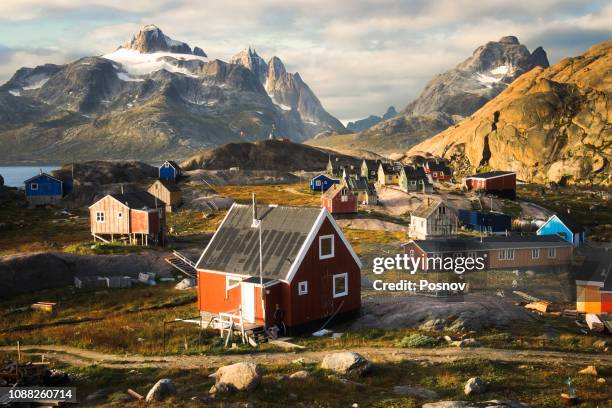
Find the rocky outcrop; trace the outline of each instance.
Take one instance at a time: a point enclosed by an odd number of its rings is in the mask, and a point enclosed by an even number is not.
[[[464,386],[464,394],[469,396],[470,395],[485,393],[487,386],[486,382],[479,377],[473,377],[468,380]]]
[[[161,379],[150,389],[145,398],[146,402],[152,402],[163,401],[164,399],[177,393],[176,387],[175,386],[171,379],[165,378]]]
[[[427,152],[444,157],[466,168],[466,172],[482,167],[516,171],[519,179],[536,183],[550,182],[589,185],[611,185],[612,129],[610,125],[612,80],[612,40],[593,47],[579,57],[567,58],[546,69],[538,67],[520,77],[503,92],[470,117],[430,139],[410,149],[409,154]]]
[[[408,148],[454,125],[465,117],[472,114],[504,90],[519,76],[537,66],[548,67],[548,62],[545,51],[539,46],[532,53],[513,36],[506,36],[497,41],[491,41],[477,48],[471,56],[449,71],[434,76],[425,87],[423,91],[414,101],[410,102],[400,114],[388,120],[382,121],[352,138],[337,136],[318,140],[312,143],[322,147],[330,147],[343,143],[349,143],[352,148],[370,149],[378,153],[394,153],[403,148]]]
[[[529,406],[515,401],[490,400],[490,401],[479,402],[459,401],[442,401],[430,403],[423,404],[421,408],[529,408]]]

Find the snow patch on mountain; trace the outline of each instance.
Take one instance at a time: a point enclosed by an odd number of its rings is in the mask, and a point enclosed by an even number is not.
[[[12,89],[8,91],[11,95],[18,97],[21,96],[21,92],[19,90],[15,89]]]
[[[508,65],[502,65],[485,72],[478,72],[474,74],[474,77],[477,81],[486,86],[489,87],[493,84],[501,83],[505,78],[514,75],[515,70],[512,66]]]
[[[131,77],[131,76],[124,72],[117,72],[117,77],[121,80],[127,82],[143,82],[144,80],[145,79]]]
[[[275,100],[273,95],[269,94],[269,96],[274,104],[280,108],[285,111],[291,111],[292,109],[291,107],[280,103]]]
[[[144,53],[129,49],[121,48],[111,53],[103,55],[102,57],[118,63],[128,74],[137,76],[142,75],[147,75],[162,70],[162,69],[170,72],[182,74],[193,77],[198,77],[194,73],[185,68],[172,64],[167,57],[179,60],[187,61],[192,60],[199,60],[205,62],[209,60],[205,57],[197,56],[186,54],[181,54],[166,52]]]

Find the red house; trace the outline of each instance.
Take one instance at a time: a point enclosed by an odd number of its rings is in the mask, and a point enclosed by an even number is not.
[[[333,218],[325,208],[251,205],[234,204],[219,227],[197,263],[198,279],[198,303],[201,316],[208,318],[220,313],[236,315],[241,314],[243,321],[267,328],[276,326],[289,332],[316,327],[332,315],[336,318],[353,314],[360,309],[361,262]]]
[[[358,203],[357,196],[352,192],[350,190],[344,182],[339,184],[335,184],[324,193],[321,198],[321,205],[325,208],[332,214],[339,214],[356,213],[358,208]]]
[[[447,164],[442,161],[429,160],[425,162],[423,167],[425,171],[425,173],[431,175],[433,181],[452,181],[452,170]]]
[[[516,199],[516,173],[508,171],[494,171],[489,172],[476,174],[466,178],[465,183],[468,190],[482,191],[488,193],[504,198]]]

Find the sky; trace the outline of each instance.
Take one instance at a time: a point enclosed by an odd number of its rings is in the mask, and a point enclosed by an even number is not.
[[[289,71],[298,72],[314,91],[329,112],[344,122],[374,114],[381,115],[391,104],[400,110],[419,94],[432,76],[451,68],[469,56],[478,46],[506,35],[516,35],[530,50],[543,45],[552,64],[565,57],[580,54],[592,45],[612,38],[612,3],[608,1],[542,0],[436,0],[200,0],[1,0],[0,5],[0,84],[9,79],[18,68],[49,63],[64,63],[81,57],[108,53],[126,41],[144,25],[155,24],[170,37],[204,49],[210,58],[226,60],[250,44],[266,60],[275,55],[282,59]]]

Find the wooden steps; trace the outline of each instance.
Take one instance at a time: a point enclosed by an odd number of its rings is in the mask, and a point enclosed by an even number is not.
[[[177,251],[173,251],[172,255],[168,256],[164,260],[182,273],[192,278],[196,278],[196,270],[195,268],[196,264],[188,258]]]

